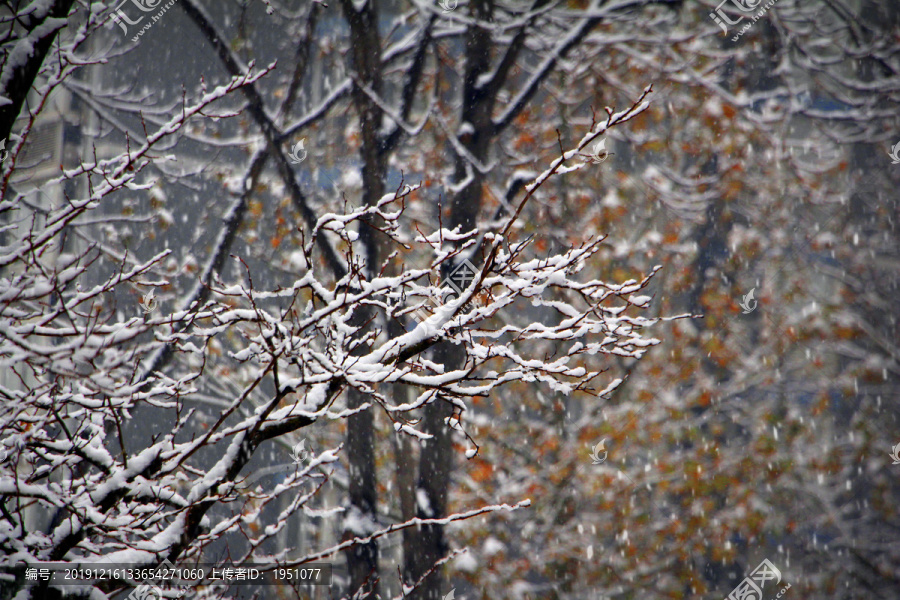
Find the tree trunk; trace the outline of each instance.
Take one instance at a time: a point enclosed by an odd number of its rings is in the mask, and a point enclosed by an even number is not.
[[[386,163],[378,135],[382,113],[375,101],[363,90],[361,85],[380,96],[382,86],[380,44],[378,30],[376,2],[371,0],[357,11],[350,0],[343,0],[342,7],[351,29],[350,67],[357,83],[351,96],[358,115],[362,140],[360,154],[362,162],[363,202],[371,207],[383,196]],[[374,444],[374,413],[370,408],[348,418],[347,445],[350,478],[349,485],[349,514],[374,529],[377,523],[377,483]],[[367,544],[356,546],[346,552],[350,574],[350,594],[362,589],[359,598],[376,598],[378,591],[378,543],[373,541]],[[365,249],[366,263],[363,268],[367,277],[378,270],[380,251],[375,231],[363,221],[359,231],[359,241]],[[366,402],[368,396],[351,387],[348,392],[348,407],[354,410]],[[361,306],[353,322],[359,326],[374,321],[375,311],[368,307]],[[345,539],[360,534],[346,527],[343,535]]]

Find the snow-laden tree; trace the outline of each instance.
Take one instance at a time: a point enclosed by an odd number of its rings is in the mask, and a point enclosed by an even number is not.
[[[526,508],[529,495],[478,503],[458,512],[435,512],[424,495],[414,518],[389,518],[354,503],[354,462],[345,470],[341,442],[307,449],[298,438],[343,422],[352,446],[358,416],[377,413],[399,435],[426,449],[436,434],[420,425],[429,406],[447,406],[448,416],[437,424],[470,440],[459,458],[478,454],[465,417],[473,401],[492,397],[503,387],[521,381],[567,395],[581,390],[605,398],[622,382],[592,367],[591,355],[639,358],[656,342],[642,331],[659,320],[643,317],[653,268],[635,277],[605,281],[591,275],[603,239],[586,237],[565,250],[535,254],[517,228],[523,209],[547,184],[592,164],[580,158],[596,140],[648,110],[647,89],[578,134],[547,151],[507,197],[507,207],[489,227],[475,228],[465,219],[447,226],[410,225],[405,208],[437,194],[411,180],[387,189],[381,155],[363,159],[363,193],[320,198],[299,175],[308,148],[291,142],[296,133],[321,120],[352,87],[355,109],[391,116],[399,129],[407,118],[383,108],[378,90],[355,77],[328,91],[321,103],[291,114],[312,36],[301,37],[294,75],[279,79],[280,67],[244,60],[197,2],[182,0],[183,9],[226,68],[192,83],[165,81],[157,94],[122,84],[122,70],[103,78],[120,57],[103,26],[110,12],[97,2],[18,2],[0,14],[6,32],[0,40],[4,151],[0,172],[0,524],[0,591],[4,598],[53,598],[62,593],[44,583],[24,586],[25,565],[40,561],[128,563],[211,562],[224,551],[234,566],[254,561],[287,566],[334,558],[402,530],[436,528],[484,514]],[[77,107],[61,117],[82,136],[81,152],[65,153],[49,178],[33,176],[46,157],[29,149],[39,147],[41,118],[65,97]],[[312,548],[284,538],[299,516],[323,519],[341,513],[340,537]],[[255,471],[269,460],[273,443],[295,448],[295,464],[280,465],[277,480],[260,481]],[[443,277],[465,261],[476,265],[452,298]],[[405,584],[407,596],[454,553],[449,551]],[[322,493],[332,478],[342,480],[352,499],[348,505]],[[363,150],[392,138],[362,121]],[[220,151],[224,166],[203,166],[195,148]],[[119,591],[119,584],[100,584],[79,594],[102,599]],[[367,26],[353,21],[367,11],[354,3],[343,7],[351,28]],[[417,54],[409,41],[383,56],[385,61]],[[429,351],[440,345],[454,348],[452,363]],[[268,106],[263,89],[269,79],[280,104]],[[248,220],[274,218],[269,235]],[[349,595],[362,587],[351,565]],[[311,28],[318,5],[304,9]],[[272,263],[291,266],[274,278]],[[149,31],[165,30],[170,13]],[[350,188],[353,169],[339,182]],[[287,209],[297,225],[285,227]],[[415,393],[397,396],[398,385]]]
[[[896,327],[897,169],[888,153],[898,141],[896,10],[880,3],[821,4],[781,0],[736,43],[725,39],[702,5],[600,28],[571,58],[578,66],[559,87],[559,119],[577,124],[579,102],[605,102],[610,88],[626,91],[649,78],[659,99],[633,126],[610,134],[606,147],[614,154],[599,168],[559,182],[558,197],[532,204],[525,222],[547,224],[546,243],[565,241],[559,223],[608,232],[613,243],[603,253],[601,278],[661,265],[652,310],[703,316],[667,325],[662,346],[637,365],[621,365],[630,376],[611,403],[597,405],[543,392],[528,397],[529,410],[507,419],[527,390],[511,386],[501,400],[473,410],[485,437],[484,468],[460,475],[460,502],[524,487],[534,499],[535,511],[461,531],[457,542],[472,548],[472,560],[460,560],[457,576],[491,598],[509,589],[537,597],[725,597],[765,556],[779,566],[793,593],[846,598],[890,596],[900,572],[891,540],[899,494],[889,452],[897,439]],[[609,456],[602,465],[591,465],[590,449],[603,439]],[[745,312],[740,303],[755,288]],[[729,2],[731,18],[741,13]]]
[[[537,122],[545,85],[566,65],[566,58],[597,25],[632,9],[634,5],[591,3],[575,12],[542,1],[531,4],[476,2],[444,10],[422,4],[341,2],[329,11],[314,3],[295,13],[275,11],[272,18],[250,13],[236,35],[230,21],[189,1],[181,4],[226,72],[234,76],[245,61],[272,55],[271,37],[254,30],[253,23],[277,24],[290,42],[277,50],[292,67],[281,72],[276,86],[247,93],[252,121],[247,137],[263,135],[269,149],[307,132],[308,163],[339,159],[343,147],[356,151],[346,168],[347,178],[314,170],[328,190],[335,186],[342,197],[358,196],[366,206],[375,203],[402,173],[421,177],[426,188],[439,185],[438,201],[410,198],[411,227],[491,231],[499,218],[514,211],[512,202],[530,177],[514,169],[527,164],[530,171],[539,170],[543,156],[557,147],[556,140],[537,155],[509,157],[504,143]],[[449,404],[431,403],[424,408],[422,430],[433,437],[431,443],[415,447],[406,439],[394,439],[398,509],[404,518],[447,515],[452,458],[450,430],[444,424],[455,412]],[[378,438],[384,439],[384,423],[365,410],[349,416],[346,442],[351,476],[347,482],[349,500],[355,511],[375,519],[380,506],[393,506],[378,489],[393,485],[392,472],[377,464]],[[403,532],[403,572],[407,582],[419,579],[450,551],[442,525],[435,524]],[[367,278],[386,260],[382,273],[395,274],[409,261],[426,266],[412,255],[396,254],[378,232],[378,217],[371,226],[359,230]],[[373,542],[347,552],[352,588],[367,582],[376,590],[371,573],[379,571],[379,547]],[[309,202],[334,203],[335,194],[317,189],[304,198],[284,157],[278,159],[280,187],[287,188],[292,205],[303,215]],[[448,368],[462,368],[465,357],[450,344],[436,345],[432,359]],[[278,207],[272,244],[278,250],[283,242],[297,243]],[[429,576],[421,597],[438,598],[446,592],[442,578]],[[379,311],[370,307],[355,314],[360,323],[374,321]],[[441,265],[440,281],[461,265],[456,258]],[[626,105],[642,93],[640,87],[634,95],[622,94],[610,105]],[[406,329],[395,319],[385,326],[389,335],[397,336]],[[349,390],[350,406],[361,406],[366,400],[361,392]],[[403,397],[415,391],[397,383],[393,393]],[[343,276],[339,263],[329,259],[335,278]],[[236,145],[248,138],[234,137],[216,146]],[[272,96],[282,101],[282,108],[270,110]],[[568,132],[564,144],[581,136]],[[478,266],[482,258],[478,254],[468,257]]]

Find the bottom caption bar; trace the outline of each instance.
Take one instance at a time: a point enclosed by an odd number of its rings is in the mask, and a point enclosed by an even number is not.
[[[25,585],[38,585],[45,582],[56,585],[92,585],[104,582],[117,582],[135,585],[148,583],[170,586],[191,586],[219,584],[240,585],[332,585],[332,565],[328,563],[310,563],[295,567],[281,567],[271,564],[245,564],[238,567],[216,564],[199,564],[188,567],[177,567],[170,564],[153,567],[137,564],[41,562],[25,565]]]

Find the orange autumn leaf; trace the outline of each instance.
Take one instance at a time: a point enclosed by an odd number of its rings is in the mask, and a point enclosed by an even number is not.
[[[470,470],[470,474],[473,480],[480,483],[489,480],[492,476],[492,472],[493,470],[490,464],[480,459],[474,459],[470,462],[474,463]]]

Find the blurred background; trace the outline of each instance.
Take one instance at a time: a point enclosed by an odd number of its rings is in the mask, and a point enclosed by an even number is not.
[[[346,514],[324,510],[339,505],[381,524],[530,499],[531,507],[439,527],[411,529],[380,540],[375,551],[335,557],[335,584],[329,589],[263,588],[260,598],[345,598],[376,569],[382,598],[400,597],[400,576],[414,581],[450,551],[465,548],[410,597],[476,599],[774,598],[789,583],[785,598],[900,598],[900,470],[894,446],[900,443],[900,231],[900,4],[862,0],[690,1],[606,0],[412,0],[178,0],[156,20],[137,3],[55,2],[69,24],[58,32],[79,59],[46,99],[31,91],[0,115],[0,133],[30,132],[11,169],[4,170],[4,195],[34,214],[92,191],[92,177],[55,180],[63,169],[119,154],[174,117],[186,102],[244,72],[274,66],[249,92],[234,92],[154,148],[134,184],[103,199],[99,217],[60,242],[57,253],[100,243],[108,247],[79,285],[101,281],[120,267],[123,253],[146,257],[170,250],[153,275],[168,282],[155,292],[161,310],[178,310],[208,277],[239,281],[245,262],[258,288],[288,287],[305,272],[302,202],[317,214],[368,204],[405,184],[422,186],[405,201],[401,232],[408,237],[442,227],[486,231],[518,207],[526,183],[614,111],[626,110],[652,84],[648,109],[572,159],[583,168],[550,181],[528,202],[512,230],[518,239],[532,238],[525,258],[542,258],[605,235],[600,254],[580,274],[622,283],[661,268],[650,282],[648,318],[688,316],[654,324],[646,330],[659,342],[642,357],[584,356],[584,364],[605,370],[592,393],[556,391],[538,382],[519,381],[469,403],[464,422],[481,452],[467,460],[465,438],[449,434],[430,445],[396,433],[389,418],[373,410],[280,437],[254,455],[244,486],[279,485],[301,438],[312,452],[346,443],[335,472],[309,506],[324,512],[296,511],[270,544],[300,552],[337,543],[348,528]],[[243,390],[247,376],[233,356],[242,340],[226,331],[203,351],[207,377],[185,401],[197,410],[191,425],[199,432],[217,419],[226,400]],[[377,236],[357,242],[389,269],[426,268],[433,257],[394,246]],[[148,408],[125,424],[125,436],[144,441],[172,426]],[[0,14],[11,32],[37,14],[43,3],[7,0]],[[781,572],[758,592],[728,596],[766,559]],[[493,316],[493,326],[529,323],[540,309],[524,305]],[[128,16],[78,39],[77,28],[117,8]],[[108,298],[110,312],[138,302],[146,290],[129,287]],[[36,382],[11,367],[0,374],[3,388],[28,387]],[[212,561],[244,543],[237,534],[207,548]],[[35,506],[33,528],[51,527],[55,513]],[[449,405],[421,411],[426,422],[439,422],[453,412]],[[456,361],[452,347],[428,355],[436,362]],[[417,394],[399,385],[390,390],[398,403]],[[10,69],[16,55],[6,43],[2,57]]]

